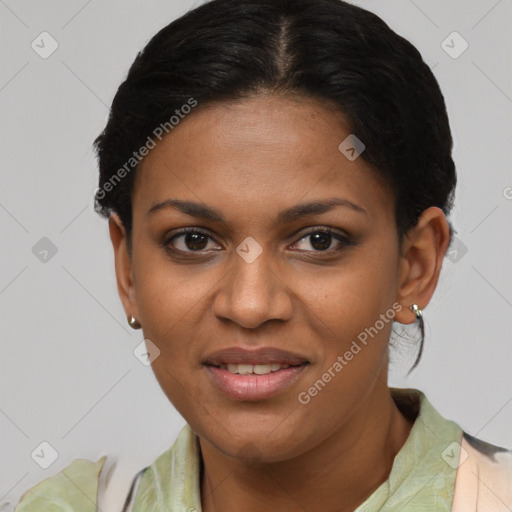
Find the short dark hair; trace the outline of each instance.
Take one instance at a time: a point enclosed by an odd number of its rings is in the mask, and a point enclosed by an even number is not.
[[[436,79],[416,48],[373,13],[340,0],[211,0],[188,12],[159,31],[137,56],[114,98],[106,127],[94,142],[99,164],[99,186],[95,195],[95,210],[107,218],[112,211],[118,214],[130,238],[132,223],[131,197],[139,158],[138,150],[153,141],[156,133],[171,131],[184,106],[243,99],[263,93],[296,94],[332,104],[348,121],[351,132],[366,145],[361,157],[389,184],[394,194],[396,223],[399,240],[416,224],[421,213],[430,206],[437,206],[448,214],[452,207],[456,180],[455,166],[451,156],[453,142],[444,100]],[[418,364],[424,339],[414,367]]]

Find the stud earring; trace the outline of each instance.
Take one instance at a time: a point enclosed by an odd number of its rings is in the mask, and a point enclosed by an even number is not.
[[[422,317],[422,311],[417,304],[414,304],[409,307],[414,314],[415,314],[417,320],[421,319]]]
[[[141,325],[134,316],[130,315],[127,318],[128,323],[132,329],[140,329],[141,327]]]

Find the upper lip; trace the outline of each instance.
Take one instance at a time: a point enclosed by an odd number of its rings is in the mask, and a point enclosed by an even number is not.
[[[310,362],[305,358],[292,352],[282,350],[271,347],[263,347],[249,350],[244,348],[236,346],[216,351],[207,356],[203,364],[207,365],[218,366],[222,364],[250,364],[254,365],[275,364],[299,365]]]

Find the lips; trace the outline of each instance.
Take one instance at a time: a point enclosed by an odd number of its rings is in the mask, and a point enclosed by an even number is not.
[[[232,399],[240,401],[260,401],[268,399],[283,392],[295,383],[310,363],[305,357],[294,353],[269,347],[249,350],[238,347],[233,347],[212,353],[207,357],[203,363],[215,387],[225,395]]]
[[[244,349],[240,347],[233,347],[217,351],[207,356],[203,364],[219,367],[223,365],[233,364],[240,365],[269,365],[276,364],[293,366],[304,364],[309,362],[306,358],[294,353],[270,347],[264,347],[252,350]]]

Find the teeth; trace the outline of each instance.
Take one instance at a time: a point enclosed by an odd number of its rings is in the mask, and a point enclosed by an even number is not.
[[[229,364],[219,366],[223,369],[227,369],[230,373],[246,375],[249,374],[263,375],[283,369],[287,368],[291,365],[285,364],[273,363],[275,364],[263,364],[259,365],[243,364]]]
[[[271,373],[271,366],[269,365],[254,365],[253,368],[253,373],[257,374],[258,375],[268,374]]]
[[[238,365],[238,373],[243,374],[248,374],[252,373],[252,365],[240,364],[242,365]]]

